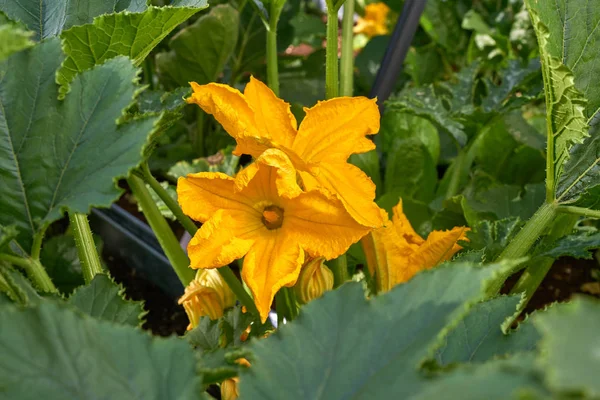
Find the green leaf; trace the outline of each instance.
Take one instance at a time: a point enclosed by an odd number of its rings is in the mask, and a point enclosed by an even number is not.
[[[382,117],[379,135],[382,138],[383,148],[385,152],[392,148],[396,139],[408,139],[414,137],[419,138],[429,152],[432,160],[437,164],[440,153],[440,139],[436,128],[427,119],[398,111],[386,109]]]
[[[2,60],[14,53],[30,47],[34,45],[34,43],[31,39],[34,33],[23,28],[20,24],[8,21],[4,15],[0,14],[0,60]]]
[[[382,181],[381,177],[380,168],[379,156],[376,150],[374,150],[364,153],[356,154],[352,154],[347,161],[358,167],[369,176],[375,185],[377,189],[381,190],[382,185]]]
[[[140,326],[146,312],[143,307],[143,302],[132,301],[124,299],[124,289],[105,274],[97,274],[90,284],[79,288],[69,297],[68,303],[83,312],[97,319],[108,321],[115,323],[133,326]]]
[[[600,339],[598,335],[600,328],[600,305],[598,300],[586,297],[578,297],[570,303],[557,305],[544,312],[535,315],[533,321],[544,337],[541,343],[541,362],[548,386],[554,390],[582,394],[588,398],[596,398],[600,396],[600,382],[597,378],[597,372],[600,368]]]
[[[581,232],[580,233],[564,236],[553,243],[547,248],[540,251],[536,256],[543,257],[560,258],[558,257],[567,256],[575,258],[588,259],[592,259],[594,254],[590,251],[600,248],[600,232],[589,233]]]
[[[410,75],[416,86],[420,86],[432,83],[444,72],[442,58],[437,47],[433,43],[431,44],[419,47],[411,47],[406,55],[405,66],[406,72]]]
[[[53,282],[60,292],[68,295],[76,288],[84,284],[81,266],[74,238],[69,234],[64,234],[51,237],[45,241],[41,253],[40,260],[42,264],[47,271]],[[101,254],[101,247],[99,251]]]
[[[464,47],[467,38],[465,33],[461,27],[461,22],[456,9],[454,2],[439,0],[431,0],[426,3],[426,6],[420,20],[420,25],[431,38],[449,52],[460,52]]]
[[[235,175],[238,169],[239,161],[239,156],[236,156],[231,153],[232,148],[227,148],[209,157],[196,159],[191,162],[185,161],[181,161],[172,166],[169,170],[167,174],[174,179],[193,173],[202,172],[221,172],[231,176]]]
[[[557,199],[560,203],[596,209],[600,209],[600,181],[598,178],[600,175],[600,132],[594,127],[593,136],[588,138],[581,144],[577,144],[572,147],[569,158],[566,162],[563,168],[563,173],[560,178],[557,187]]]
[[[219,320],[214,321],[207,317],[201,317],[198,326],[186,333],[185,338],[195,348],[204,351],[216,350],[220,347],[221,329],[221,321]]]
[[[373,85],[375,78],[380,67],[381,61],[389,43],[390,37],[388,36],[378,36],[373,38],[372,38],[356,57],[355,64],[359,72],[357,79],[359,84],[367,89]]]
[[[11,241],[18,237],[18,231],[15,225],[11,225],[5,226],[0,225],[0,252],[4,252],[6,251],[10,252],[9,246]]]
[[[305,306],[297,319],[266,339],[252,342],[250,348],[254,355],[251,368],[241,376],[240,391],[247,399],[279,399],[408,398],[424,389],[427,382],[417,368],[431,354],[430,350],[445,327],[454,321],[466,311],[465,305],[481,299],[484,282],[510,265],[496,265],[485,268],[478,268],[465,264],[441,267],[421,273],[407,283],[398,286],[391,291],[366,301],[361,284],[348,283]]]
[[[549,122],[547,158],[549,158],[551,179],[547,183],[549,192],[560,197],[564,196],[565,192],[557,193],[556,185],[562,173],[564,164],[569,157],[569,150],[575,143],[582,143],[588,135],[588,118],[586,112],[589,102],[577,88],[575,78],[569,66],[562,63],[564,54],[561,43],[560,54],[555,42],[558,36],[563,37],[562,31],[568,26],[559,27],[551,24],[549,10],[556,8],[558,3],[552,4],[544,2],[547,6],[537,7],[542,2],[533,2],[529,1],[530,13],[539,43],[546,96],[547,118]],[[577,25],[585,29],[592,22],[589,18],[586,23],[579,23],[575,25],[573,33],[575,40],[574,47],[579,47],[579,57],[582,58],[587,51],[586,46],[580,47]],[[582,13],[588,14],[581,1],[577,1],[571,11],[574,12],[580,8]],[[600,17],[600,12],[591,14],[591,19]],[[557,17],[566,18],[566,15],[562,16],[551,14]],[[561,9],[566,6],[563,0]],[[578,18],[567,18],[574,21]],[[592,37],[588,35],[586,41]],[[585,30],[580,33],[585,34]]]
[[[166,218],[174,221],[176,218],[169,207],[165,203],[151,187],[150,185],[146,184],[152,199],[158,208],[161,214]],[[160,184],[170,197],[177,201],[177,196],[176,187],[172,185],[167,181],[162,181],[158,183]],[[142,212],[141,206],[138,202],[138,211]]]
[[[35,31],[35,41],[59,35],[64,30],[74,26],[92,23],[95,17],[105,14],[124,11],[139,12],[146,10],[146,0],[104,0],[99,2],[91,0],[80,0],[75,2],[55,0],[0,0],[0,11],[4,12],[9,18],[23,22],[29,30]]]
[[[180,86],[187,86],[189,82],[194,81],[200,84],[204,84],[215,81],[218,77],[235,48],[238,37],[239,15],[236,9],[228,5],[218,5],[191,25],[183,29],[170,39],[169,44],[171,51],[157,54],[156,59],[156,64],[159,74]]]
[[[484,250],[484,261],[488,262],[496,259],[498,256],[510,242],[514,236],[518,233],[522,225],[521,219],[515,217],[493,221],[484,220],[475,225],[472,225],[473,229],[466,234],[470,242],[463,243],[466,249],[477,250]]]
[[[524,87],[540,75],[540,62],[537,58],[533,58],[524,68],[520,60],[510,60],[507,67],[499,72],[501,83],[497,86],[489,81],[483,81],[487,84],[488,92],[487,96],[482,101],[481,106],[484,112],[491,112],[499,110],[503,107],[510,108],[508,102],[512,95],[520,88]]]
[[[521,300],[521,296],[502,296],[495,299],[477,304],[470,310],[468,315],[453,328],[444,339],[444,345],[437,351],[436,358],[439,364],[444,366],[454,363],[479,362],[489,361],[497,357],[503,357],[509,354],[520,352],[528,352],[534,350],[540,338],[539,334],[533,325],[528,320],[520,324],[518,329],[507,334],[503,333],[501,327],[507,317],[513,314],[517,310],[517,306]]]
[[[201,392],[199,379],[196,373],[196,361],[188,344],[178,338],[154,339],[148,334],[137,329],[94,319],[49,301],[37,307],[21,310],[11,307],[0,308],[0,347],[12,350],[0,357],[0,386],[4,398],[35,399],[61,399],[67,398],[90,399],[94,398],[127,399],[197,399]]]
[[[122,192],[115,184],[115,178],[124,176],[141,161],[142,150],[157,117],[140,118],[119,126],[114,122],[122,115],[122,111],[131,101],[139,86],[135,84],[137,71],[126,58],[119,57],[78,76],[73,80],[71,94],[62,101],[57,100],[57,86],[53,79],[62,58],[58,39],[51,39],[25,51],[15,54],[0,65],[0,74],[18,70],[22,79],[5,79],[0,82],[0,106],[2,110],[0,117],[0,155],[2,175],[0,190],[3,194],[0,200],[0,225],[15,224],[19,230],[18,243],[28,251],[34,235],[59,218],[66,209],[87,214],[91,206],[109,206]]]
[[[65,31],[61,35],[64,50],[67,57],[58,72],[57,81],[61,86],[60,93],[63,97],[69,90],[68,85],[75,75],[118,55],[125,55],[132,59],[135,65],[140,65],[154,47],[178,25],[202,9],[208,6],[206,0],[179,0],[173,2],[171,6],[157,8],[152,6],[148,7],[145,11],[133,13],[126,12],[104,15],[94,19],[93,23],[80,26],[75,26]]]

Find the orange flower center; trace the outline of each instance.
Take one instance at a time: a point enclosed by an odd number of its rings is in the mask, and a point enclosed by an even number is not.
[[[264,208],[262,215],[262,221],[266,228],[270,230],[277,229],[281,227],[283,222],[283,217],[284,211],[279,207],[272,205]]]

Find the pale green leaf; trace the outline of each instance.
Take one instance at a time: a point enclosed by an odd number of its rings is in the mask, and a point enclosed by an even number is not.
[[[109,206],[122,192],[115,184],[115,179],[124,176],[141,161],[143,147],[158,117],[140,118],[119,126],[115,123],[140,87],[135,82],[138,72],[125,57],[116,58],[76,77],[71,86],[71,94],[62,101],[57,100],[58,87],[54,81],[55,74],[63,57],[59,40],[55,38],[41,43],[30,49],[13,55],[0,64],[0,74],[4,75],[19,72],[20,79],[3,79],[0,83],[0,193],[0,225],[15,224],[19,231],[18,242],[27,252],[31,247],[32,236],[60,217],[66,209],[87,214],[91,206]]]
[[[118,55],[125,55],[132,59],[135,65],[140,65],[153,48],[177,26],[202,9],[208,6],[206,0],[182,0],[173,2],[172,6],[158,7],[149,6],[146,11],[133,13],[124,11],[119,13],[104,15],[94,19],[92,23],[80,26],[75,26],[63,32],[61,36],[65,53],[67,57],[58,72],[57,80],[61,85],[61,96],[68,92],[68,85],[75,75]]]
[[[34,45],[34,43],[31,39],[34,33],[25,29],[19,24],[6,20],[5,16],[0,14],[0,60],[4,59],[13,53],[26,49]]]
[[[179,338],[155,339],[148,334],[132,327],[96,320],[53,302],[48,302],[37,307],[21,310],[11,307],[0,307],[0,348],[7,349],[0,358],[0,388],[3,398],[24,400],[45,399],[100,399],[127,400],[134,399],[157,400],[169,399],[186,400],[198,399],[201,395],[200,379],[196,374],[196,360],[188,344]]]
[[[193,24],[177,33],[169,42],[170,52],[160,53],[156,56],[156,65],[159,73],[164,77],[180,86],[187,86],[189,82],[194,81],[199,84],[204,84],[215,81],[218,77],[235,48],[238,37],[239,16],[237,11],[229,5],[217,5],[207,14],[201,17]]]
[[[128,300],[124,298],[124,289],[105,274],[97,274],[90,284],[79,288],[69,297],[68,303],[83,312],[97,319],[108,321],[119,324],[134,326],[139,326],[145,313],[142,302]]]
[[[169,176],[175,179],[193,173],[202,172],[221,172],[231,176],[235,175],[237,171],[239,163],[239,156],[236,156],[231,153],[232,148],[227,148],[211,156],[203,158],[196,159],[191,162],[185,161],[180,161],[171,167],[168,172]]]
[[[346,284],[305,306],[297,319],[281,328],[267,339],[254,341],[250,346],[253,353],[252,366],[246,373],[241,375],[240,391],[246,399],[369,399],[408,398],[426,388],[427,381],[418,368],[421,362],[431,355],[431,349],[442,331],[466,311],[466,305],[481,298],[484,282],[510,266],[506,264],[477,268],[467,263],[442,267],[419,274],[407,283],[398,286],[391,291],[367,301],[360,284]]]

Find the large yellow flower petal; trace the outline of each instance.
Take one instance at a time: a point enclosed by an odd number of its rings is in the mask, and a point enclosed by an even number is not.
[[[298,196],[302,191],[297,181],[297,172],[292,163],[286,154],[280,150],[276,149],[267,150],[251,164],[238,173],[235,179],[235,191],[241,191],[247,187],[260,171],[264,171],[258,179],[263,181],[264,185],[271,185],[271,181],[268,174],[275,172],[276,176],[275,181],[278,195],[282,197],[291,198]]]
[[[262,230],[267,231],[259,216],[245,212],[226,212],[220,209],[200,228],[191,240],[188,246],[188,253],[191,263],[190,267],[194,269],[216,268],[226,265],[242,257],[247,253]]]
[[[356,222],[346,211],[338,199],[326,195],[317,191],[305,192],[292,200],[282,199],[282,206],[285,211],[282,228],[313,257],[321,256],[331,260],[347,251],[348,247],[369,232],[371,229]]]
[[[253,203],[243,196],[234,192],[234,179],[224,173],[205,172],[190,174],[186,177],[179,177],[177,185],[177,192],[178,200],[185,214],[198,221],[205,222],[220,209],[250,212],[254,210]]]
[[[359,168],[351,164],[343,162],[336,164],[321,164],[318,170],[318,174],[314,177],[319,184],[326,189],[339,198],[350,215],[360,224],[368,227],[377,228],[381,227],[384,222],[379,208],[374,202],[376,187],[370,178]]]
[[[392,220],[395,228],[399,235],[405,239],[408,243],[420,246],[426,241],[420,236],[416,233],[411,224],[406,216],[403,212],[402,199],[400,199],[398,204],[393,208],[393,215]]]
[[[304,259],[304,253],[296,241],[286,234],[283,229],[275,229],[260,235],[244,259],[242,271],[242,278],[252,292],[256,306],[259,311],[262,322],[266,321],[274,297],[278,290],[285,286],[293,285],[298,278]]]
[[[246,86],[244,92],[244,96],[254,111],[255,120],[256,126],[259,132],[268,132],[269,137],[275,142],[290,149],[296,136],[297,122],[290,110],[290,105],[276,96],[270,88],[260,81],[251,76],[250,81]]]
[[[380,123],[380,117],[379,110],[374,99],[369,99],[365,97],[342,97],[320,102],[313,107],[305,109],[306,115],[301,124],[292,148],[306,163],[335,162],[345,162],[351,154],[367,152],[375,148],[374,143],[365,136],[375,134],[379,131]]]
[[[192,96],[186,100],[188,104],[196,103],[207,113],[213,115],[218,122],[222,125],[226,132],[236,140],[237,144],[234,154],[238,155],[247,154],[257,157],[268,148],[273,147],[268,132],[258,130],[254,111],[245,97],[238,90],[227,85],[212,83],[205,85],[199,85],[194,82],[190,82],[193,90]]]

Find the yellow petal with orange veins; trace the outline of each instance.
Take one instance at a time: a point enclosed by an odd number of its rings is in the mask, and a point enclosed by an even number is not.
[[[185,177],[179,177],[177,184],[177,191],[178,201],[181,206],[184,213],[193,219],[204,223],[220,209],[249,212],[253,211],[253,204],[250,200],[239,194],[233,193],[234,179],[226,174],[211,172],[200,172],[202,173],[190,174]]]
[[[395,228],[399,235],[405,239],[408,243],[418,245],[422,245],[425,241],[421,236],[416,233],[407,217],[403,212],[402,199],[400,199],[398,204],[393,208],[393,215],[392,220]]]
[[[266,229],[258,216],[242,212],[228,213],[220,209],[197,231],[188,244],[188,253],[191,263],[190,268],[197,269],[214,268],[224,266],[244,256],[250,249],[260,231]]]
[[[374,202],[376,187],[370,178],[359,168],[346,162],[337,164],[322,164],[319,168],[319,173],[314,177],[319,184],[340,199],[348,212],[359,224],[373,228],[378,228],[384,225],[384,221],[380,209]]]
[[[457,227],[446,231],[432,231],[423,245],[421,245],[415,253],[411,255],[410,262],[411,266],[415,269],[415,273],[421,270],[428,269],[438,265],[443,262],[448,260],[457,252],[463,248],[457,242],[463,240],[467,240],[466,233],[469,229],[465,227]]]
[[[365,97],[342,97],[320,102],[313,107],[305,109],[306,115],[301,124],[292,148],[306,163],[333,162],[345,162],[352,153],[362,153],[375,149],[375,144],[365,136],[375,134],[379,131],[380,123],[380,115],[379,110],[374,99],[369,99]]]
[[[283,197],[290,198],[298,196],[302,191],[297,181],[297,172],[287,155],[280,150],[276,149],[267,150],[251,164],[238,173],[235,179],[235,185],[234,189],[239,192],[247,187],[261,169],[266,170],[264,173],[276,173],[276,177],[275,181],[278,195]]]
[[[296,241],[294,240],[281,229],[268,231],[257,238],[252,247],[245,257],[242,270],[242,278],[251,291],[263,324],[268,316],[274,296],[278,290],[285,286],[293,285],[298,278],[304,259],[304,253]]]
[[[218,122],[222,125],[226,132],[236,140],[237,146],[233,153],[237,155],[248,154],[257,157],[266,149],[272,147],[268,132],[262,132],[257,129],[254,111],[244,96],[238,90],[227,85],[212,83],[205,85],[199,85],[194,82],[190,82],[193,90],[192,96],[185,100],[189,104],[194,103],[198,105],[207,113],[213,115]]]
[[[290,105],[276,96],[271,89],[262,82],[251,76],[250,81],[246,86],[244,92],[246,99],[254,111],[256,126],[259,132],[267,132],[270,138],[275,142],[289,148],[291,147],[296,135],[297,123],[295,118],[290,109]]]
[[[326,195],[318,191],[312,191],[301,194],[292,200],[283,199],[281,203],[285,213],[283,219],[282,229],[289,233],[311,257],[323,257],[330,259],[337,257],[347,251],[350,245],[356,242],[371,230],[356,222],[344,208],[337,198]]]

